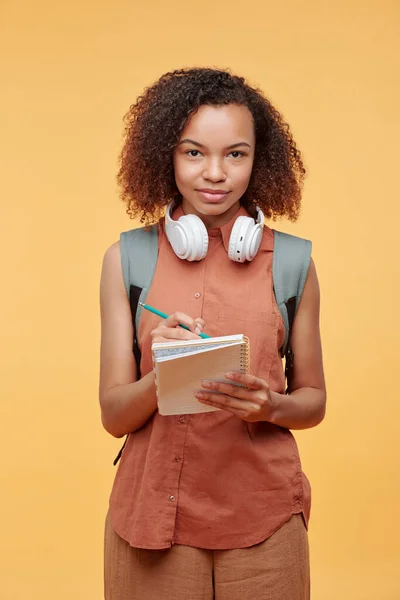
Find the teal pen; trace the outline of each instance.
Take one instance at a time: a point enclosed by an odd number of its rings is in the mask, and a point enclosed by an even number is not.
[[[140,302],[138,303],[143,309],[147,310],[160,317],[166,319],[168,318],[168,315],[154,308],[149,305]],[[212,337],[204,333],[200,333],[199,336],[203,339]],[[191,330],[186,326],[182,324],[179,325],[179,326],[189,331]]]

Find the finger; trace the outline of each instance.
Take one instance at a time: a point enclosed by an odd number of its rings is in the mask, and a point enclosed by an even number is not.
[[[248,388],[253,389],[264,389],[269,387],[267,383],[263,379],[255,377],[254,375],[242,373],[239,371],[233,371],[225,373],[225,377],[230,380],[232,380],[243,385]]]
[[[180,327],[167,327],[161,326],[152,332],[153,342],[155,337],[162,337],[167,340],[188,340],[199,339],[198,335]]]
[[[255,405],[253,406],[246,401],[226,396],[222,394],[217,394],[201,392],[195,392],[195,397],[201,402],[208,405],[237,414],[237,415],[242,416],[247,415],[252,408],[257,411],[259,407]]]
[[[157,335],[152,337],[152,343],[161,343],[168,342],[169,340],[163,336]]]
[[[194,333],[197,326],[196,320],[184,313],[180,312],[175,312],[162,322],[165,327],[177,327],[180,325],[184,325],[190,329]]]
[[[197,318],[195,319],[196,327],[195,332],[199,334],[204,330],[205,325],[205,321],[201,318]]]
[[[199,400],[207,404],[211,404],[219,408],[225,408],[228,406],[233,409],[239,410],[243,408],[243,400],[238,399],[226,396],[225,395],[202,391],[195,391],[195,397]]]
[[[239,398],[246,401],[251,401],[253,397],[254,391],[249,390],[242,386],[235,383],[226,383],[215,381],[203,380],[201,383],[203,387],[207,390],[217,391],[227,396]]]

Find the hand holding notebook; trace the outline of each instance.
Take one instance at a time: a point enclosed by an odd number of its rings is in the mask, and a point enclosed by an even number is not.
[[[172,341],[152,344],[152,355],[155,374],[158,403],[158,409],[161,415],[187,414],[212,412],[220,409],[202,404],[195,398],[194,393],[201,390],[201,381],[204,379],[222,381],[228,381],[224,375],[229,371],[249,372],[250,356],[250,348],[249,339],[242,334],[195,340]]]

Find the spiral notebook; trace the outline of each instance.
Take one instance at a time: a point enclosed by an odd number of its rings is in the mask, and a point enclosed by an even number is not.
[[[250,346],[249,339],[245,336],[241,334],[195,340],[157,343],[152,343],[152,356],[155,375],[159,414],[164,415],[189,414],[212,412],[220,409],[202,404],[195,398],[194,393],[202,390],[201,381],[204,379],[222,381],[227,381],[224,376],[227,371],[234,371],[249,372],[250,356]]]

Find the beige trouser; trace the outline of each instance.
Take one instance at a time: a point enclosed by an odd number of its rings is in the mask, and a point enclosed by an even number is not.
[[[295,515],[274,534],[264,542],[246,549],[220,550],[205,550],[176,544],[167,550],[145,550],[132,547],[114,532],[107,514],[105,534],[105,600],[291,600],[309,600],[310,592],[308,539],[302,515]]]

